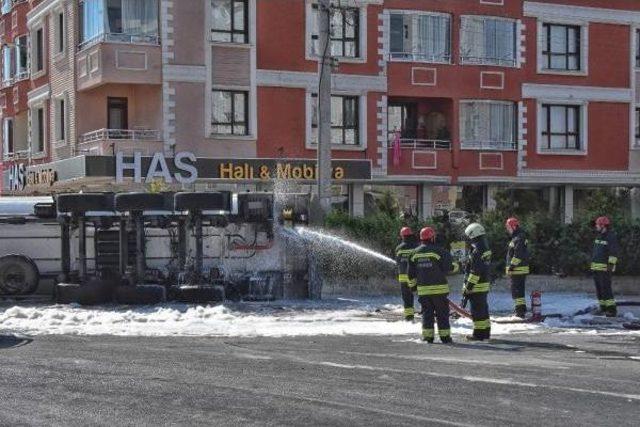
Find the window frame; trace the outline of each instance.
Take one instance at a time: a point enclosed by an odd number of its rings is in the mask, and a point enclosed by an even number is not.
[[[460,31],[458,52],[460,65],[481,66],[486,66],[512,68],[517,68],[520,66],[519,53],[519,28],[517,19],[498,16],[484,15],[462,15],[460,18]],[[513,27],[513,59],[507,61],[496,58],[487,58],[486,52],[484,52],[484,58],[466,59],[463,53],[464,46],[463,41],[463,24],[465,19],[482,19],[484,22],[489,21],[498,21],[510,23]],[[483,26],[483,40],[484,38],[484,24]],[[483,45],[483,51],[486,46]]]
[[[15,154],[15,123],[13,117],[4,117],[2,121],[2,134],[3,154],[4,158],[10,157]]]
[[[210,16],[209,35],[211,43],[232,44],[249,44],[249,23],[250,25],[249,18],[250,13],[249,6],[249,0],[224,0],[230,2],[231,9],[229,30],[225,29],[215,29],[212,15],[213,13],[213,0],[209,0],[210,8]],[[234,7],[236,3],[240,3],[244,5],[243,9],[244,11],[243,22],[244,30],[235,30],[235,18]],[[214,39],[214,34],[228,34],[230,41],[216,40]],[[243,39],[242,43],[234,40],[236,35],[242,35]]]
[[[546,22],[542,22],[543,31],[546,38],[546,46],[544,43],[545,38],[543,37],[543,43],[542,58],[544,59],[543,70],[549,71],[570,72],[582,72],[582,29],[580,25],[574,25]],[[551,34],[554,27],[560,27],[564,29],[565,33],[565,39],[567,43],[564,47],[566,53],[555,53],[551,51],[552,40],[551,39]],[[570,30],[575,30],[576,53],[570,52],[569,38]],[[564,57],[565,68],[552,68],[553,57]],[[576,60],[577,69],[573,69],[569,68],[569,62],[572,57]]]
[[[210,119],[211,130],[210,134],[218,139],[223,139],[227,137],[234,138],[243,137],[247,137],[251,135],[249,106],[250,92],[249,90],[242,90],[218,88],[214,87],[211,91],[211,115]],[[231,110],[230,112],[231,122],[218,122],[214,121],[215,106],[214,97],[214,92],[223,92],[231,94]],[[238,93],[244,95],[243,110],[244,108],[244,122],[237,122],[235,119],[236,106],[235,97]],[[213,130],[218,126],[231,126],[231,133],[220,133]],[[244,133],[235,133],[234,128],[241,125],[244,125],[245,131]]]
[[[640,106],[636,106],[634,112],[635,121],[634,126],[635,124],[635,130],[634,147],[637,147],[636,148],[640,147]]]
[[[57,9],[53,15],[55,19],[53,19],[54,23],[54,57],[58,57],[66,55],[67,43],[67,38],[66,34],[67,24],[67,17],[65,12],[61,9]]]
[[[44,102],[35,105],[31,105],[29,108],[31,117],[30,134],[31,139],[30,143],[31,151],[33,156],[40,156],[46,154],[46,139],[47,135],[46,128],[46,110]],[[38,117],[41,111],[42,117]],[[37,134],[37,138],[33,136]]]
[[[585,100],[563,100],[556,99],[552,98],[541,98],[536,101],[536,153],[540,155],[547,155],[584,156],[588,154],[589,132],[589,102]],[[570,149],[543,149],[544,140],[542,135],[543,131],[542,123],[543,105],[575,106],[579,107],[579,118],[580,150]]]
[[[23,34],[14,38],[15,54],[15,78],[20,80],[27,79],[30,73],[29,54],[28,50],[29,46],[28,40],[29,38],[27,34]],[[25,57],[26,61],[23,68],[20,63],[21,61],[21,49],[24,49]],[[22,38],[23,43],[19,42]]]
[[[46,61],[45,54],[46,56],[46,48],[44,27],[42,24],[30,31],[30,62],[29,60],[31,78],[34,79],[42,76],[46,74],[46,69],[45,65]]]
[[[640,68],[640,28],[635,28],[634,31],[635,54],[635,68]]]
[[[447,64],[451,64],[453,60],[453,17],[451,13],[432,12],[412,10],[393,10],[389,12],[389,33],[388,37],[389,55],[389,61],[394,62],[417,62],[424,63]],[[419,53],[413,52],[393,52],[391,48],[391,39],[392,35],[391,30],[391,16],[394,15],[403,16],[403,26],[404,24],[404,16],[410,16],[412,24],[413,26],[413,21],[422,16],[446,18],[448,19],[449,28],[448,37],[448,54],[442,59],[431,58],[431,59],[418,58]],[[413,36],[411,39],[411,44],[415,45]],[[394,54],[399,55],[405,55],[398,57],[394,57]],[[403,35],[403,41],[405,38]]]
[[[361,135],[361,115],[360,96],[356,95],[342,94],[331,94],[332,102],[334,98],[341,98],[342,106],[342,112],[341,125],[331,125],[331,147],[348,147],[359,148],[362,146]],[[317,147],[317,130],[316,133],[316,138],[314,138],[314,129],[318,129],[317,115],[314,120],[314,110],[317,110],[317,93],[311,93],[311,133],[309,142],[312,147]],[[354,102],[354,116],[356,122],[354,126],[349,126],[345,125],[347,108],[345,108],[347,101]],[[333,143],[333,130],[340,130],[342,135],[341,138],[342,143]],[[350,144],[346,143],[346,132],[350,130],[354,130],[354,144]]]
[[[353,38],[343,39],[335,39],[331,36],[331,44],[335,41],[342,40],[342,51],[344,55],[344,43],[352,41],[356,44],[356,56],[340,56],[332,55],[332,57],[337,58],[343,63],[365,63],[367,60],[367,13],[366,6],[361,5],[354,7],[347,7],[341,8],[355,11],[358,17]],[[306,59],[317,61],[319,57],[314,48],[315,43],[319,38],[319,34],[313,30],[317,30],[317,0],[306,0],[307,2],[305,41],[306,45]],[[344,35],[344,24],[345,18],[343,14],[342,23],[343,33]]]
[[[68,98],[65,93],[54,98],[54,130],[55,144],[61,145],[66,143],[68,139],[68,125],[69,121],[68,112]]]
[[[107,96],[107,129],[112,130],[117,130],[112,126],[111,119],[111,114],[112,109],[120,109],[123,115],[123,119],[124,127],[121,129],[116,129],[119,130],[129,130],[129,123],[128,119],[129,111],[128,97],[115,97]]]
[[[541,142],[546,143],[540,146],[541,150],[550,152],[555,151],[582,151],[581,112],[579,105],[556,104],[548,103],[541,104],[541,114],[546,115],[546,121],[547,125],[546,129],[541,126]],[[553,108],[560,108],[564,109],[565,132],[552,132],[551,112]],[[565,148],[551,147],[551,143],[552,137],[564,136],[565,140]],[[569,111],[574,110],[574,124],[575,132],[569,132]],[[569,147],[569,138],[575,137],[577,147]],[[542,116],[539,118],[542,120]]]
[[[507,151],[516,151],[518,148],[518,103],[514,101],[478,99],[464,99],[459,101],[459,134],[460,146],[462,150]],[[465,104],[483,104],[488,106],[495,105],[511,106],[513,108],[512,121],[512,130],[511,135],[512,141],[464,141],[464,132],[465,120],[463,112],[463,108]]]

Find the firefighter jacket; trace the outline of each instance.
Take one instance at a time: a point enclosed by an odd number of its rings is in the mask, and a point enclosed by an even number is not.
[[[614,232],[609,230],[606,230],[597,236],[594,242],[591,267],[591,271],[614,271],[618,261],[618,252],[619,250],[617,238]]]
[[[418,296],[444,295],[449,293],[449,287],[446,276],[449,272],[454,271],[455,267],[450,253],[441,247],[431,243],[427,243],[421,245],[416,248],[410,258],[408,271],[410,282],[417,287]]]
[[[464,291],[467,293],[480,293],[489,291],[490,283],[490,267],[492,252],[489,248],[486,237],[483,236],[475,239],[471,243],[471,249],[468,255],[466,263],[466,277]]]
[[[521,228],[517,228],[512,235],[508,247],[506,261],[506,275],[526,275],[530,273],[528,243],[524,232]]]
[[[397,263],[398,281],[402,283],[409,283],[408,269],[410,257],[417,244],[408,241],[404,241],[396,247],[395,254],[395,259]]]

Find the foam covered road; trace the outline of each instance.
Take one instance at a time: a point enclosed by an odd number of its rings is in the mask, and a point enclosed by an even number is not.
[[[0,341],[0,425],[344,425],[636,425],[640,411],[640,336],[634,335],[541,334],[504,336],[489,344],[424,345],[411,336],[327,336],[272,338],[140,337],[88,336],[41,336],[25,340],[6,335]]]

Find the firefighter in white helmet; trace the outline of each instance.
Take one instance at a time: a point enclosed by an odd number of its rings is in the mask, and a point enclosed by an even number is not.
[[[490,338],[490,324],[488,303],[487,299],[490,286],[490,266],[492,253],[488,246],[485,229],[480,223],[472,223],[465,230],[465,234],[469,242],[470,248],[465,268],[465,282],[463,288],[463,296],[469,300],[474,327],[473,334],[466,337],[468,340],[477,341],[481,341]]]

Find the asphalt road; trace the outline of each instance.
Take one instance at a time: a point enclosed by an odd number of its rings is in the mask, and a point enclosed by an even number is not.
[[[411,337],[351,337],[243,338],[145,338],[56,336],[22,339],[6,336],[0,340],[0,425],[330,425],[334,426],[373,425],[637,425],[640,414],[640,337],[626,336],[539,334],[500,338],[491,344],[426,345]]]

